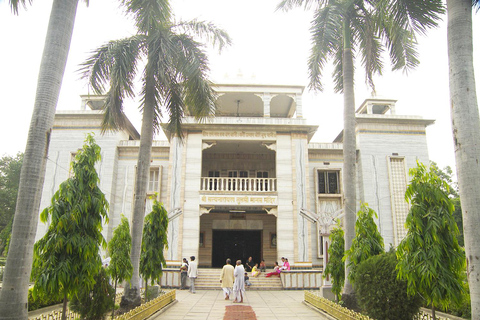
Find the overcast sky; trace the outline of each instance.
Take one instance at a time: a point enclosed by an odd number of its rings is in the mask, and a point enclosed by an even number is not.
[[[279,0],[171,0],[176,18],[185,20],[196,18],[213,22],[228,31],[235,44],[220,55],[215,50],[209,50],[212,81],[218,82],[234,82],[239,78],[247,82],[259,83],[308,85],[306,62],[310,47],[309,27],[312,14],[299,9],[286,13],[274,11]],[[0,156],[24,151],[29,124],[32,112],[39,66],[52,0],[36,1],[18,16],[13,15],[8,6],[8,0],[0,0],[0,25],[2,44],[0,52],[0,105],[2,109],[0,120]],[[417,115],[437,121],[427,131],[430,159],[442,166],[455,166],[449,111],[448,67],[445,16],[438,29],[431,30],[426,37],[418,37],[421,65],[407,76],[401,72],[390,73],[387,60],[384,75],[376,78],[377,96],[397,100],[397,114]],[[88,9],[82,1],[79,5],[71,48],[57,110],[79,110],[81,101],[79,95],[88,93],[88,89],[75,71],[93,49],[110,40],[126,37],[134,33],[131,22],[122,13],[116,0],[91,0]],[[326,91],[317,94],[305,91],[303,99],[303,110],[309,124],[319,125],[319,129],[312,141],[321,142],[331,142],[343,128],[343,97],[339,94],[334,94],[330,78],[330,69],[326,70],[324,81]],[[357,72],[355,94],[357,108],[370,95],[370,91],[364,84],[363,76]],[[127,106],[129,116],[139,131],[140,118],[136,102],[132,100]],[[474,38],[479,39],[480,22],[479,13],[474,18]],[[477,74],[477,95],[480,93],[480,58],[475,63]],[[480,40],[476,40],[474,51],[480,52]]]

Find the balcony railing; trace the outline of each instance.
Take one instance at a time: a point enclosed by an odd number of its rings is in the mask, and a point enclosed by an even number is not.
[[[201,191],[224,191],[247,192],[277,192],[277,183],[276,178],[243,178],[221,177],[202,177],[201,184]]]

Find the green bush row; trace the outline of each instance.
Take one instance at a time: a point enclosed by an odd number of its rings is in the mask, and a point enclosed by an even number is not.
[[[30,288],[28,292],[28,311],[31,311],[36,310],[40,308],[46,307],[57,304],[62,303],[62,299],[55,299],[45,294],[39,292],[34,299],[33,292],[33,288]]]

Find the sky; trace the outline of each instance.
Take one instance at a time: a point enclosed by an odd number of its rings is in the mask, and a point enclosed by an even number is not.
[[[334,93],[331,78],[331,67],[327,67],[324,78],[325,90],[319,94],[307,90],[308,80],[307,61],[311,45],[309,31],[311,13],[300,8],[287,12],[274,11],[279,0],[170,0],[177,20],[199,19],[212,22],[227,31],[233,40],[233,45],[219,54],[218,50],[208,49],[212,81],[219,83],[245,82],[267,84],[289,84],[306,86],[303,97],[303,111],[308,124],[320,126],[311,142],[331,142],[343,128],[343,96]],[[0,118],[0,156],[11,155],[24,151],[33,107],[38,73],[52,0],[35,1],[26,10],[21,8],[19,16],[12,15],[7,0],[0,0],[0,25],[2,44],[0,51],[0,107],[2,111]],[[438,28],[430,30],[427,35],[418,37],[420,66],[407,74],[399,71],[393,73],[386,58],[384,74],[375,78],[377,97],[397,100],[396,113],[404,115],[419,115],[424,118],[437,120],[427,131],[430,159],[438,163],[440,167],[455,166],[450,120],[449,101],[446,15]],[[118,6],[119,0],[91,0],[88,8],[82,0],[78,7],[73,37],[57,110],[80,110],[80,95],[89,93],[85,81],[81,80],[77,71],[80,65],[89,55],[91,51],[110,40],[119,39],[133,35],[135,30],[131,21]],[[357,73],[355,77],[355,103],[357,108],[366,98],[371,98],[371,91],[364,83],[361,67],[357,65]],[[139,132],[141,119],[136,101],[126,101],[127,114]],[[480,12],[474,16],[474,52],[480,52]],[[477,73],[477,95],[480,95],[480,57],[474,62]],[[166,139],[161,135],[157,139]]]

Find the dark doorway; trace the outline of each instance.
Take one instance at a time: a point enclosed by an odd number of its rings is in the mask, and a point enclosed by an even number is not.
[[[240,259],[244,265],[249,256],[252,256],[254,262],[259,262],[261,258],[261,245],[262,243],[261,230],[255,231],[244,231],[238,230],[234,231],[230,230],[213,230],[212,259],[212,267],[223,267],[227,258],[231,259],[233,265],[235,265],[235,261]]]

